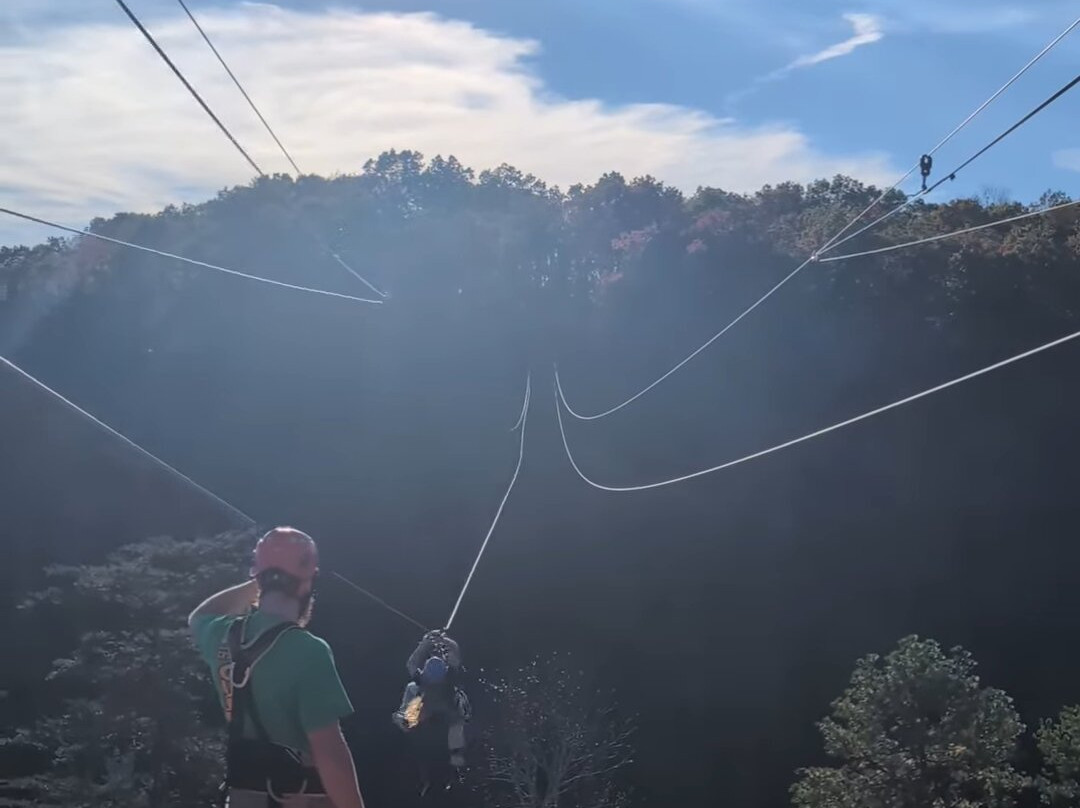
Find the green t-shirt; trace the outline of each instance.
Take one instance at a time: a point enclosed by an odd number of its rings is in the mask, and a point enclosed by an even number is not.
[[[263,724],[271,741],[305,752],[310,751],[307,733],[332,725],[354,711],[337,673],[331,649],[325,641],[303,630],[290,630],[281,635],[253,669],[249,686]],[[239,618],[233,615],[219,616],[209,615],[195,618],[191,627],[201,655],[210,667],[215,688],[223,704],[223,699],[218,678],[218,652],[230,625]],[[255,610],[247,622],[243,640],[246,645],[269,628],[283,621],[280,617]],[[249,716],[244,727],[244,737],[258,738]]]

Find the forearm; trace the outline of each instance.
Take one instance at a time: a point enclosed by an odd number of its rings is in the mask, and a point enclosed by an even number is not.
[[[258,596],[258,584],[253,580],[224,590],[208,598],[191,613],[188,619],[189,626],[198,617],[206,615],[218,616],[243,614],[254,604]]]
[[[406,664],[409,676],[414,676],[421,667],[428,657],[432,650],[432,643],[425,637],[410,656]]]
[[[364,808],[364,803],[359,789],[354,762],[350,751],[341,734],[339,728],[329,737],[312,744],[312,755],[326,794],[334,808]]]
[[[450,666],[454,668],[460,668],[462,664],[460,648],[456,641],[446,638],[447,654],[447,661]]]

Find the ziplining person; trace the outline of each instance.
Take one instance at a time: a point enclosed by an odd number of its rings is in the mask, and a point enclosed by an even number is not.
[[[339,677],[329,645],[306,629],[313,612],[314,584],[318,569],[317,545],[309,535],[290,527],[278,527],[265,534],[255,547],[250,580],[212,595],[191,613],[188,622],[201,655],[211,670],[228,725],[224,803],[229,808],[265,808],[282,805],[292,808],[364,808],[352,756],[341,732],[340,721],[354,711]]]
[[[405,688],[399,708],[393,715],[394,723],[405,732],[420,731],[418,742],[422,753],[421,796],[437,781],[446,789],[451,787],[453,780],[463,780],[465,763],[465,726],[472,713],[467,696],[459,685],[463,670],[460,646],[442,630],[431,630],[424,635],[406,663],[406,669],[410,678]],[[447,762],[453,771],[446,769]],[[444,746],[441,737],[447,739]]]
[[[527,377],[521,413],[512,431],[520,430],[518,459],[511,479],[443,629],[426,631],[406,663],[408,679],[399,709],[392,714],[393,721],[400,729],[413,737],[421,766],[421,796],[425,795],[437,779],[447,789],[464,779],[466,742],[465,727],[471,717],[471,705],[459,682],[464,669],[459,645],[448,634],[518,478],[524,461],[525,436],[531,397],[531,372]],[[396,609],[388,607],[400,616],[421,627],[420,623]]]

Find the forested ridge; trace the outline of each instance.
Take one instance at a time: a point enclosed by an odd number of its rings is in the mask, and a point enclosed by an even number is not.
[[[992,698],[1002,746],[1080,697],[1073,633],[1075,541],[1076,348],[1069,345],[814,444],[661,491],[613,495],[589,490],[569,470],[555,422],[551,368],[557,362],[570,402],[588,412],[606,409],[640,390],[724,326],[882,193],[849,177],[769,186],[747,195],[706,187],[689,196],[654,179],[605,174],[592,185],[558,189],[508,166],[477,173],[454,160],[406,151],[381,154],[356,175],[263,178],[199,204],[93,220],[93,232],[284,282],[371,298],[371,294],[329,257],[325,244],[389,296],[378,306],[268,286],[82,237],[0,249],[0,353],[261,522],[297,522],[322,540],[328,564],[434,624],[449,610],[514,465],[516,417],[528,371],[533,392],[523,474],[461,615],[461,637],[479,666],[513,666],[544,650],[572,651],[640,717],[634,766],[626,775],[642,805],[784,805],[800,767],[824,761],[816,727],[858,658],[915,633],[972,649],[985,681],[1017,697],[1016,721]],[[1080,208],[878,255],[812,265],[677,374],[610,419],[566,425],[578,462],[605,483],[634,484],[693,471],[811,431],[1076,330],[1080,304]],[[42,677],[88,627],[61,608],[15,613],[11,607],[46,585],[45,564],[102,564],[107,552],[152,535],[201,540],[235,526],[228,515],[92,429],[74,430],[70,412],[0,369],[9,416],[3,424],[6,543],[12,552],[1,573],[11,631],[31,649],[6,660],[0,708],[9,735],[62,705],[63,687]],[[400,753],[386,725],[412,629],[330,581],[322,582],[316,627],[332,644],[358,708],[350,736],[376,805],[395,794],[383,769]],[[981,199],[918,200],[836,252],[860,252],[984,224],[1068,201],[1052,190],[1025,204],[988,191]],[[162,619],[181,614],[228,575],[216,566],[214,581],[187,580]],[[907,645],[896,664],[948,665],[923,646]],[[1042,769],[1031,743],[1015,766],[1034,779]],[[994,789],[1021,787],[995,757]],[[907,199],[893,190],[870,215],[879,215]],[[149,805],[165,805],[166,786],[153,780]],[[146,489],[130,491],[133,462]]]

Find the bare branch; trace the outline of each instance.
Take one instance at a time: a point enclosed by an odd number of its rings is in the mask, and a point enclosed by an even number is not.
[[[497,808],[624,808],[628,801],[625,793],[615,784],[613,777],[632,762],[633,722],[621,718],[612,697],[590,686],[584,673],[572,666],[567,658],[558,655],[533,661],[503,678],[485,683],[494,709],[489,733],[486,780]]]

